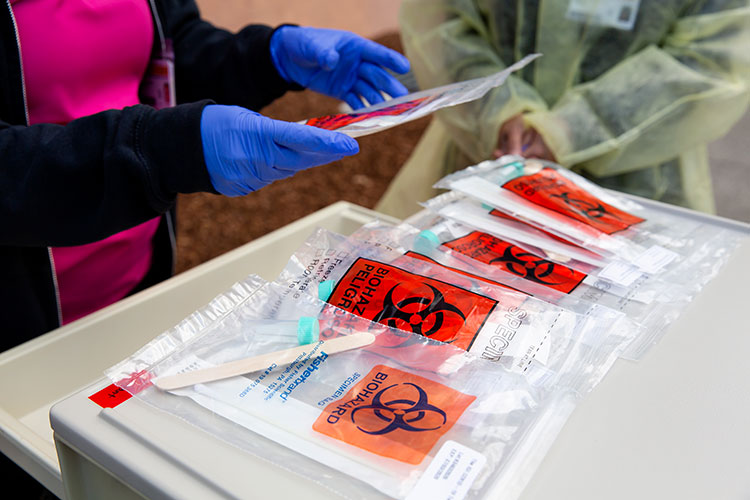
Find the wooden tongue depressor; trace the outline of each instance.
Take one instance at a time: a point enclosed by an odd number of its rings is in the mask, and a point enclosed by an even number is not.
[[[372,333],[360,332],[354,334],[335,338],[321,342],[313,343],[242,359],[211,367],[157,378],[153,380],[154,385],[165,391],[250,373],[266,369],[274,363],[279,366],[291,363],[301,355],[308,353],[317,346],[317,351],[329,355],[366,346],[374,342],[375,337]]]

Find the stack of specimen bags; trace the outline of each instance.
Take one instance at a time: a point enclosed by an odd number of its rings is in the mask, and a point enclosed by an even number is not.
[[[458,270],[452,262],[442,265],[384,245],[388,237],[384,234],[373,244],[361,232],[348,238],[319,228],[293,256],[276,281],[296,293],[312,293],[334,306],[370,320],[455,346],[526,376],[536,384],[541,379],[572,388],[582,394],[589,392],[601,379],[638,330],[623,314],[604,307],[594,307],[578,312],[563,308],[493,282]]]
[[[434,494],[455,492],[455,498],[518,498],[578,401],[598,384],[637,332],[623,314],[601,306],[567,309],[449,266],[416,257],[390,245],[400,233],[387,226],[367,225],[349,238],[318,228],[295,253],[274,283],[250,276],[107,372],[114,383],[151,405],[186,420],[218,438],[353,498],[380,494],[395,498],[440,498]],[[328,356],[316,341],[294,363],[226,379],[164,392],[151,383],[160,377],[217,365],[298,345],[295,321],[314,317],[320,341],[365,330],[377,336],[373,345]],[[435,471],[453,463],[443,475]],[[371,240],[381,230],[382,241]]]
[[[424,203],[426,209],[405,222],[421,231],[420,244],[472,258],[473,265],[490,264],[539,284],[619,310],[642,326],[640,337],[630,345],[626,358],[639,359],[723,266],[742,238],[732,231],[700,223],[677,211],[660,210],[644,206],[631,198],[602,189],[576,174],[550,162],[508,156],[470,167],[441,179],[435,187],[451,190]],[[565,271],[568,283],[582,277],[576,286],[567,291],[548,275]],[[524,267],[534,269],[535,274],[522,271]]]
[[[582,272],[545,259],[499,238],[430,213],[423,212],[396,227],[375,223],[366,225],[352,236],[372,242],[386,242],[390,248],[397,249],[409,256],[447,266],[455,271],[471,274],[475,279],[487,281],[582,315],[597,318],[604,314],[617,318],[617,331],[625,332],[623,338],[631,339],[621,356],[632,359],[641,355],[670,322],[676,319],[689,302],[688,297],[676,296],[668,300],[666,294],[658,295],[645,276],[630,287],[614,286],[603,280],[593,279]]]
[[[504,213],[490,206],[477,201],[457,192],[450,192],[426,201],[425,205],[430,211],[444,218],[490,234],[501,235],[503,239],[549,260],[586,274],[588,279],[600,278],[601,282],[609,283],[611,293],[625,294],[634,283],[643,283],[650,279],[668,279],[682,287],[698,291],[721,267],[731,248],[709,244],[703,245],[676,260],[677,254],[667,250],[658,250],[662,255],[674,261],[674,265],[667,273],[654,276],[638,267],[618,259],[609,259]],[[424,211],[409,219],[412,224],[424,225]],[[657,293],[664,293],[663,288]]]
[[[553,382],[554,377],[540,377],[533,384],[524,374],[506,370],[501,364],[489,362],[452,345],[376,323],[278,283],[262,283],[255,277],[240,283],[106,373],[118,385],[152,406],[181,418],[220,439],[318,483],[343,496],[358,498],[382,495],[395,498],[436,498],[430,491],[453,492],[457,498],[517,498],[581,396],[578,391]],[[317,342],[310,345],[310,351],[289,365],[166,392],[151,384],[153,379],[298,345],[296,335],[288,334],[287,322],[310,317],[317,318],[321,340],[366,331],[375,334],[375,342],[368,347],[327,355]],[[276,337],[267,335],[270,320],[278,320],[281,327]],[[447,463],[450,469],[436,474]]]
[[[704,283],[715,275],[715,253],[727,254],[738,243],[731,232],[696,222],[685,217],[647,208],[631,199],[602,189],[575,173],[551,162],[508,156],[496,160],[483,162],[445,177],[434,186],[455,191],[487,205],[512,218],[532,226],[577,247],[586,249],[609,262],[619,262],[651,275],[660,275],[671,272],[671,279],[677,279],[686,259],[699,255],[707,261],[708,269],[699,268],[697,272],[706,273],[689,275],[684,281]]]
[[[397,226],[374,220],[347,237],[321,228],[314,231],[292,256],[273,283],[250,275],[106,373],[115,384],[151,405],[186,420],[222,440],[348,497],[437,498],[518,498],[577,403],[596,387],[619,357],[638,359],[720,268],[738,242],[729,232],[696,224],[681,216],[658,212],[600,189],[552,164],[505,158],[448,176],[439,185],[451,191],[425,203],[425,209]],[[308,346],[292,364],[270,364],[265,370],[164,392],[153,384],[154,379],[281,350],[301,344]],[[365,347],[329,355],[322,341],[359,332],[371,332],[376,341]],[[564,206],[576,211],[575,216],[564,215]],[[503,187],[514,181],[516,192]]]

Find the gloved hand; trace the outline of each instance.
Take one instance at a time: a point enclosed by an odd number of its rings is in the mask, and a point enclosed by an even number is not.
[[[272,59],[281,76],[289,82],[293,82],[321,93],[344,100],[354,109],[363,107],[362,97],[372,104],[384,101],[380,90],[393,97],[407,94],[408,90],[382,67],[388,68],[397,73],[406,73],[409,69],[409,61],[397,52],[347,31],[290,26],[282,26],[272,35],[270,46]]]
[[[252,111],[236,106],[209,105],[204,108],[201,119],[201,134],[205,161],[212,184],[219,193],[229,196],[239,196],[247,194],[280,179],[294,175],[297,171],[335,161],[358,152],[358,143],[353,139],[341,133],[329,131],[310,126],[270,119]]]

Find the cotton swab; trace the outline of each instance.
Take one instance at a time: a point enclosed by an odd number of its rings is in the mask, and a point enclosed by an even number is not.
[[[354,334],[264,354],[219,365],[178,374],[165,376],[154,379],[153,383],[159,388],[166,391],[180,388],[200,383],[204,383],[263,370],[274,364],[278,366],[286,365],[307,354],[314,350],[329,355],[366,346],[372,344],[376,338],[372,333],[360,332]]]

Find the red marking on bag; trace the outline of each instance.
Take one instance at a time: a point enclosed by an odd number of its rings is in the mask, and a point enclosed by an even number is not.
[[[89,399],[103,408],[114,408],[132,397],[132,395],[123,389],[113,384],[112,384],[99,391],[89,397]]]
[[[378,455],[414,465],[420,464],[438,440],[448,432],[476,397],[460,392],[440,383],[394,368],[378,364],[342,397],[325,408],[313,425],[313,430]]]
[[[345,126],[379,116],[395,116],[403,114],[408,111],[415,108],[429,97],[424,97],[387,107],[374,111],[362,113],[354,113],[329,115],[308,119],[305,124],[328,130],[336,130]]]
[[[604,202],[593,196],[570,180],[562,176],[554,169],[547,167],[535,174],[521,176],[505,183],[502,187],[538,205],[579,221],[606,234],[611,234],[628,228],[645,220],[623,211]]]
[[[492,311],[497,306],[497,301],[454,285],[408,272],[394,266],[363,258],[359,258],[338,282],[327,302],[354,314],[391,327],[412,332],[468,350]]]
[[[469,234],[451,241],[444,242],[442,245],[456,252],[483,263],[498,267],[507,272],[538,284],[566,293],[570,293],[586,278],[586,274],[562,265],[547,260],[533,253],[486,233],[475,231]]]

